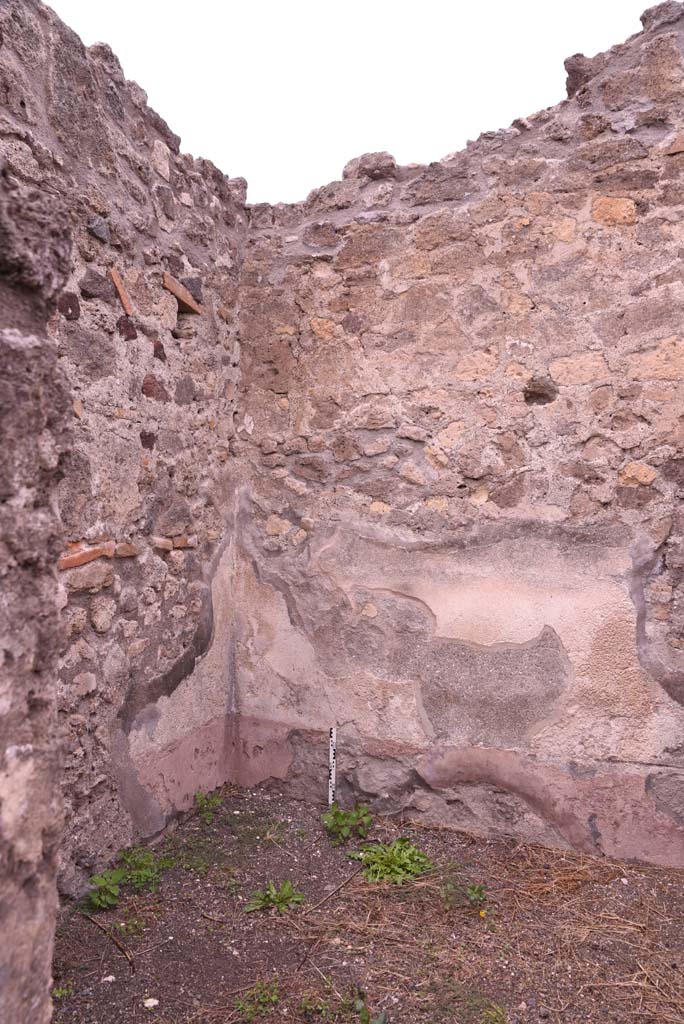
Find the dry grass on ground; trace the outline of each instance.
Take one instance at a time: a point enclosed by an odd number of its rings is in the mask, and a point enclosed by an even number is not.
[[[618,863],[501,840],[489,841],[397,820],[375,820],[368,843],[406,837],[427,854],[435,868],[403,886],[368,883],[346,850],[332,845],[320,821],[320,811],[289,799],[273,788],[256,791],[226,790],[211,811],[185,819],[154,851],[172,860],[156,892],[125,893],[117,907],[97,914],[86,907],[65,907],[58,932],[55,959],[55,1024],[241,1024],[264,1021],[413,1024],[561,1024],[684,1024],[684,872]],[[249,895],[272,879],[279,883],[289,878],[306,900],[281,916],[273,911],[244,912]]]

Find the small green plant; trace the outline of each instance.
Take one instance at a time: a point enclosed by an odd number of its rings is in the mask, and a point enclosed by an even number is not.
[[[320,818],[336,844],[341,845],[353,838],[365,838],[372,824],[372,818],[369,807],[355,803],[353,810],[345,811],[335,802]]]
[[[245,907],[246,912],[275,909],[280,914],[284,913],[295,905],[303,902],[305,898],[304,894],[295,890],[291,881],[285,880],[278,889],[273,881],[268,882],[265,890],[258,890],[252,893],[248,902]]]
[[[227,895],[234,896],[238,892],[239,884],[236,878],[229,875],[223,879],[219,879],[215,884],[217,889],[223,890]]]
[[[364,876],[370,882],[387,881],[399,884],[425,873],[433,867],[426,855],[406,839],[398,839],[389,844],[381,843],[364,845],[361,851],[350,855],[355,859],[361,860],[364,866]]]
[[[89,902],[92,909],[99,910],[106,910],[118,905],[121,888],[126,879],[126,871],[122,868],[115,868],[106,870],[90,877],[89,881],[93,888],[88,895]]]
[[[186,870],[203,878],[207,876],[210,865],[207,857],[200,853],[188,855],[181,860],[181,867]]]
[[[304,995],[299,1003],[298,1012],[307,1022],[321,1019],[327,1020],[331,1011],[330,1005],[327,1001],[317,998]]]
[[[242,1016],[243,1021],[252,1022],[256,1017],[270,1014],[279,1001],[279,991],[276,983],[268,984],[257,982],[253,987],[235,1000],[235,1008]]]
[[[387,1024],[387,1017],[384,1011],[378,1017],[371,1017],[371,1013],[367,1006],[365,994],[359,989],[355,989],[352,993],[352,1008],[354,1012],[358,1014],[358,1020],[359,1024]]]
[[[141,934],[145,930],[146,922],[140,918],[133,917],[125,921],[115,923],[114,927],[123,935],[134,936]]]
[[[73,995],[73,986],[71,982],[67,981],[61,985],[54,987],[51,994],[53,999],[59,1000],[68,998]]]
[[[120,859],[126,873],[125,881],[137,891],[144,890],[151,892],[157,891],[163,872],[175,864],[174,858],[168,855],[155,856],[154,851],[148,848],[135,846],[121,852]]]
[[[468,907],[478,910],[481,916],[485,917],[487,913],[486,908],[488,900],[487,890],[483,884],[471,884],[463,876],[461,866],[454,862],[449,862],[440,872],[441,878],[440,895],[445,909],[452,909],[456,907]]]
[[[129,885],[136,891],[145,890],[151,892],[157,891],[163,872],[175,863],[174,858],[168,855],[156,856],[153,850],[137,846],[119,852],[119,866],[92,876],[89,881],[93,888],[88,895],[91,908],[97,910],[106,910],[117,906],[120,898],[122,886]]]
[[[473,907],[478,909],[484,907],[487,901],[487,895],[485,886],[481,884],[474,884],[466,887],[465,894],[469,904]]]
[[[454,862],[450,862],[442,870],[441,875],[440,896],[445,909],[449,910],[462,902],[463,886],[464,884],[460,875],[460,866]]]
[[[208,795],[200,791],[194,796],[194,805],[197,814],[205,824],[212,824],[216,813],[221,808],[223,800],[221,792],[215,792]]]
[[[191,831],[170,838],[166,846],[166,850],[171,856],[177,867],[200,877],[206,877],[210,870],[223,868],[227,859],[227,854],[220,840],[214,833],[199,827]]]

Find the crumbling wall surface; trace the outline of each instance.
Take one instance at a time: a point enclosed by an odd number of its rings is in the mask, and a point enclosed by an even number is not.
[[[0,1020],[19,1024],[42,1024],[49,1020],[52,938],[57,899],[55,882],[62,813],[59,785],[60,751],[56,728],[54,665],[61,645],[55,568],[61,537],[54,499],[65,441],[67,393],[60,374],[55,346],[44,336],[48,307],[68,273],[69,239],[59,203],[38,189],[20,186],[0,163],[0,504],[0,934]]]
[[[239,356],[235,323],[238,270],[246,228],[244,180],[226,178],[208,162],[180,154],[178,139],[148,106],[142,89],[126,80],[116,59],[104,44],[87,48],[38,0],[8,0],[0,6],[0,154],[14,177],[30,186],[38,182],[62,204],[59,218],[74,232],[73,256],[50,326],[71,391],[69,404],[74,440],[64,464],[58,497],[66,541],[56,561],[63,593],[63,615],[69,639],[59,672],[60,718],[66,737],[65,787],[66,819],[62,880],[67,891],[79,891],[86,877],[132,839],[156,832],[175,809],[187,805],[196,789],[221,781],[221,747],[198,743],[183,764],[154,791],[145,785],[131,753],[131,735],[154,735],[159,708],[210,643],[213,619],[209,583],[214,565],[230,535],[224,468],[232,435]]]
[[[454,826],[684,866],[684,355],[681,259],[684,204],[684,7],[669,2],[644,14],[644,31],[604,55],[568,60],[568,99],[429,166],[398,167],[388,154],[369,154],[347,165],[343,180],[319,189],[300,205],[255,207],[241,287],[244,400],[232,449],[244,465],[242,529],[233,598],[241,614],[235,635],[243,778],[287,773],[303,791],[323,791],[324,729],[340,726],[340,771],[346,784],[386,809],[402,808]]]
[[[56,650],[48,561],[59,576],[59,602],[68,639],[55,682],[65,743],[63,887],[72,893],[122,845],[155,832],[201,788],[282,776],[303,794],[323,793],[327,728],[339,725],[341,782],[385,810],[401,809],[459,827],[669,864],[684,865],[684,350],[680,261],[684,199],[684,6],[669,2],[644,14],[644,31],[606,54],[568,61],[568,100],[478,141],[437,164],[402,167],[382,152],[351,161],[342,178],[292,206],[245,209],[245,184],[188,155],[105,45],[87,48],[38,0],[0,3],[0,159],[5,169],[0,227],[0,304],[15,331],[2,335],[11,388],[26,399],[9,426],[21,435],[6,474],[9,594],[24,587],[5,645],[13,682],[4,771],[15,777],[0,810],[10,883],[35,871],[49,901],[59,811],[47,775],[54,756],[46,740],[53,673],[30,687]],[[62,447],[55,351],[69,390],[70,446]],[[41,920],[31,883],[15,903],[32,935]],[[13,235],[17,194],[36,231]],[[36,787],[33,816],[23,829],[22,787]],[[33,999],[47,982],[38,956]],[[57,551],[55,508],[64,522],[63,545]],[[39,337],[46,315],[52,347]]]

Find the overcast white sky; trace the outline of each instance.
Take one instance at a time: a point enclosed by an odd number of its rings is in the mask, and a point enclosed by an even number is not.
[[[515,119],[560,101],[565,96],[563,58],[579,51],[592,56],[640,30],[639,16],[649,0],[431,0],[181,0],[52,0],[51,7],[88,43],[107,41],[119,58],[127,76],[143,87],[151,104],[181,137],[183,151],[209,158],[226,173],[248,179],[250,202],[300,201],[313,188],[340,177],[344,163],[363,152],[388,149],[400,163],[436,161],[484,131],[508,126]]]

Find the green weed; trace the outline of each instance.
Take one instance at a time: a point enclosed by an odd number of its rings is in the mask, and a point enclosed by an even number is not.
[[[176,864],[174,858],[168,855],[156,855],[152,849],[135,846],[121,852],[120,859],[126,873],[125,881],[137,891],[145,890],[151,892],[156,892],[159,886],[164,871]]]
[[[299,1003],[298,1012],[307,1021],[312,1021],[318,1019],[328,1020],[331,1012],[330,1004],[325,1000],[304,996]]]
[[[483,908],[487,901],[487,895],[485,886],[481,884],[474,884],[466,887],[465,894],[470,905],[475,908]]]
[[[338,804],[334,801],[329,810],[322,814],[321,819],[334,842],[338,845],[343,844],[353,838],[365,838],[372,824],[372,818],[369,807],[355,803],[353,810],[347,811],[340,808]]]
[[[173,866],[175,862],[174,858],[167,855],[156,855],[152,849],[136,846],[119,852],[119,866],[91,876],[89,883],[93,887],[88,895],[90,907],[96,910],[106,910],[117,906],[123,885],[129,885],[136,891],[156,892],[164,871]]]
[[[276,982],[269,985],[258,981],[253,987],[235,1000],[235,1008],[242,1016],[243,1021],[250,1022],[259,1016],[265,1016],[271,1013],[279,1001],[279,992]]]
[[[68,998],[73,995],[73,984],[69,981],[57,986],[51,991],[52,999],[59,1000]]]
[[[442,881],[440,888],[440,893],[445,909],[449,909],[459,906],[468,906],[479,911],[484,917],[484,909],[487,904],[488,896],[484,884],[470,884],[462,875],[462,870],[458,864],[451,862],[441,871]]]
[[[131,936],[136,936],[142,933],[145,929],[146,923],[143,919],[134,917],[122,922],[116,922],[114,926],[121,934]]]
[[[121,885],[126,881],[126,871],[122,868],[115,868],[106,870],[90,877],[89,882],[93,888],[88,895],[91,908],[97,910],[105,910],[117,906],[121,890]]]
[[[350,855],[355,859],[361,860],[364,866],[364,876],[370,882],[389,881],[400,885],[430,870],[433,866],[425,854],[406,839],[398,839],[389,844],[381,843],[364,845],[361,851]]]
[[[378,1017],[371,1017],[371,1012],[367,1006],[365,994],[359,989],[353,991],[351,999],[351,1009],[358,1014],[358,1020],[359,1024],[387,1024],[387,1017],[384,1011]]]
[[[252,893],[248,902],[244,908],[247,913],[257,910],[267,910],[274,909],[280,914],[284,913],[295,905],[303,902],[305,898],[304,894],[295,890],[291,881],[285,880],[278,889],[273,881],[268,882],[265,890],[258,890]]]
[[[170,838],[167,844],[167,850],[178,867],[202,878],[206,877],[211,869],[222,867],[227,859],[227,853],[220,839],[213,833],[198,827],[194,832],[174,836]]]
[[[223,801],[223,795],[218,791],[208,794],[199,791],[194,798],[194,805],[197,814],[205,824],[212,824],[216,813],[221,808]]]

